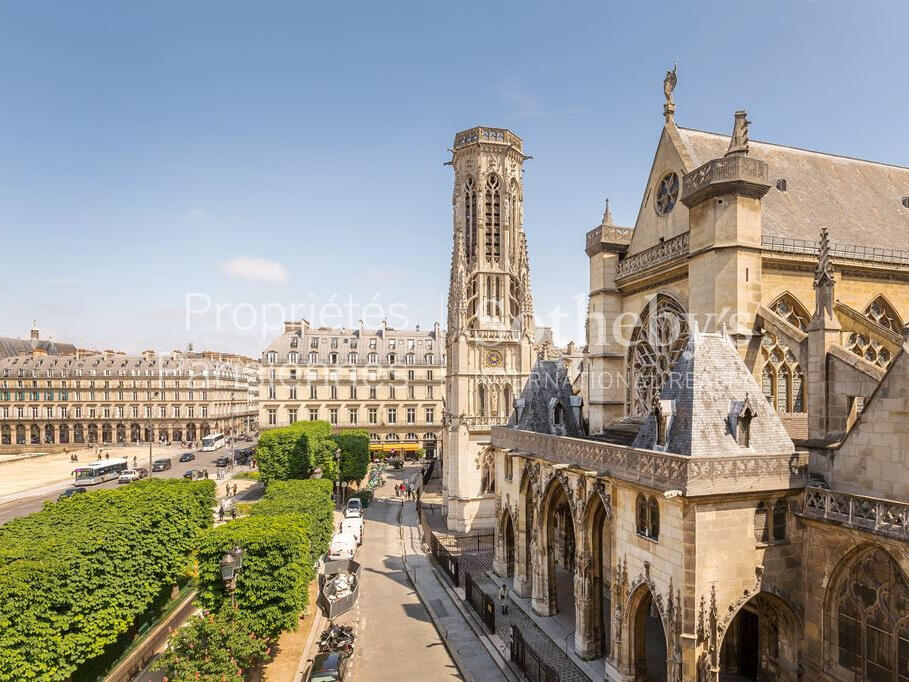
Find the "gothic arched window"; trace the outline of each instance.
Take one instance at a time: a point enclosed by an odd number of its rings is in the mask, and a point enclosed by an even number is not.
[[[899,316],[882,295],[878,295],[865,309],[864,314],[867,318],[880,325],[894,332],[901,333],[902,323]]]
[[[465,183],[464,196],[464,219],[465,241],[466,254],[468,261],[473,259],[475,249],[476,227],[476,217],[477,207],[476,192],[473,179],[469,177]]]
[[[776,335],[765,331],[761,343],[761,355],[764,364],[761,375],[762,392],[770,404],[779,413],[804,412],[804,376],[798,361],[789,348]]]
[[[899,568],[885,552],[875,548],[866,552],[855,561],[836,586],[831,604],[833,612],[829,614],[832,662],[841,674],[864,680],[905,680],[909,664],[909,584]]]
[[[659,294],[645,308],[632,335],[629,350],[629,410],[631,416],[644,417],[648,414],[666,379],[688,342],[689,330],[684,310],[674,299]]]
[[[859,332],[853,332],[847,337],[846,348],[857,355],[874,364],[885,369],[889,365],[892,358],[891,352],[878,341],[868,336]]]
[[[641,535],[646,535],[647,531],[647,504],[646,499],[643,494],[638,494],[636,501],[636,532]]]
[[[804,306],[790,294],[782,294],[769,306],[773,311],[787,322],[801,330],[805,331],[810,320],[810,316]]]
[[[487,179],[485,195],[485,234],[486,238],[485,245],[486,259],[500,258],[501,236],[501,203],[500,182],[496,175],[490,174]]]

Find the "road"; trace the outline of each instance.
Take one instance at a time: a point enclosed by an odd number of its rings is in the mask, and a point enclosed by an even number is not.
[[[150,475],[154,477],[175,478],[182,477],[187,470],[208,468],[210,477],[215,478],[217,469],[215,463],[218,457],[230,455],[230,449],[225,447],[216,451],[208,452],[195,451],[196,460],[182,463],[178,461],[180,453],[190,451],[171,448],[166,450],[157,448],[153,455],[154,459],[169,457],[173,461],[172,469],[162,472],[154,472]],[[35,495],[0,505],[0,526],[12,519],[30,514],[42,509],[45,501],[55,501],[63,489],[70,486],[68,482],[41,487]],[[118,487],[119,483],[115,480],[88,487],[89,491],[93,490]],[[138,458],[138,466],[149,468],[147,456]],[[248,442],[239,442],[236,447],[240,449],[254,445]],[[128,462],[132,467],[132,460]]]
[[[399,524],[400,500],[394,496],[392,485],[415,472],[415,468],[409,467],[401,471],[388,471],[385,484],[377,491],[377,497],[365,511],[366,522],[364,540],[356,558],[362,565],[360,596],[356,607],[336,620],[343,624],[354,624],[357,630],[357,642],[351,668],[351,679],[360,682],[397,682],[401,680],[430,680],[437,682],[463,679],[434,626],[428,613],[410,583],[402,564],[402,541]]]

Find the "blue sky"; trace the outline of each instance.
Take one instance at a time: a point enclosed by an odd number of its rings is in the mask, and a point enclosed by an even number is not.
[[[510,128],[525,140],[525,215],[537,312],[543,324],[558,310],[560,340],[581,339],[587,280],[583,233],[599,223],[607,195],[618,223],[632,225],[662,123],[662,77],[678,61],[677,118],[679,125],[728,132],[735,108],[749,110],[752,138],[908,165],[906,69],[908,4],[418,3],[6,3],[0,4],[0,231],[4,274],[0,280],[0,335],[24,336],[35,318],[45,335],[91,347],[169,350],[187,345],[258,355],[282,316],[297,304],[300,315],[334,325],[364,316],[375,325],[381,308],[392,323],[443,323],[451,244],[451,170],[443,165],[455,132],[479,124]],[[194,311],[187,328],[187,294]]]

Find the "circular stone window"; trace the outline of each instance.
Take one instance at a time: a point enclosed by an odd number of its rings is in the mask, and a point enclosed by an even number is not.
[[[680,187],[680,181],[678,175],[671,171],[660,180],[654,204],[656,213],[660,216],[667,216],[673,209],[678,199]]]

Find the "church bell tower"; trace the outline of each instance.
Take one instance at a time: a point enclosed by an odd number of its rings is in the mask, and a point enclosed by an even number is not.
[[[443,494],[449,530],[461,532],[494,526],[496,466],[490,446],[492,426],[504,424],[511,414],[514,397],[519,395],[532,367],[535,330],[526,239],[522,226],[523,164],[522,140],[508,130],[478,127],[456,134],[451,165],[455,172],[453,199],[453,247],[448,304],[446,405],[445,412],[447,451],[443,480]]]

